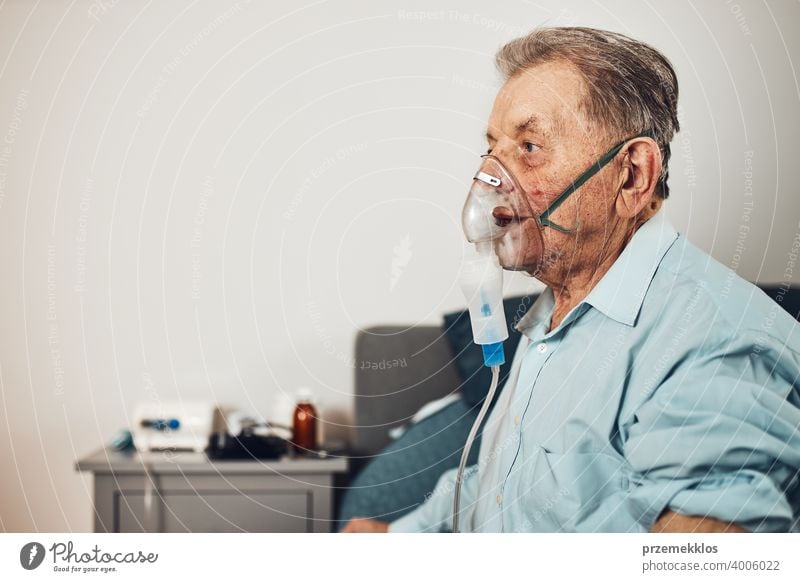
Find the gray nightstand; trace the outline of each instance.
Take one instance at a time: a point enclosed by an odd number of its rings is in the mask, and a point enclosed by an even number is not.
[[[265,461],[245,460],[224,461],[210,460],[204,453],[182,452],[149,453],[149,479],[145,471],[141,454],[137,452],[119,452],[108,449],[101,450],[76,462],[76,470],[94,473],[95,532],[244,532],[328,532],[333,530],[334,474],[347,472],[347,458],[287,458]]]

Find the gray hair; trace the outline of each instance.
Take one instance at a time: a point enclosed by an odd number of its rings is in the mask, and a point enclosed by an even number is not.
[[[496,64],[506,80],[535,65],[565,59],[579,70],[589,89],[582,106],[588,118],[618,140],[650,130],[660,148],[662,157],[662,175],[656,193],[665,200],[669,194],[667,182],[671,140],[680,127],[677,114],[678,84],[672,65],[666,57],[651,46],[621,34],[583,27],[538,28],[526,36],[513,40],[501,48],[496,55]]]

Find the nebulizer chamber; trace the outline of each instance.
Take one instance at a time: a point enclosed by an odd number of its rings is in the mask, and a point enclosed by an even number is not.
[[[466,257],[462,263],[460,278],[461,287],[467,299],[474,342],[482,347],[485,365],[489,367],[502,365],[505,361],[502,342],[509,337],[503,308],[502,287],[502,270],[497,258],[489,244],[488,251],[476,251],[473,256]]]

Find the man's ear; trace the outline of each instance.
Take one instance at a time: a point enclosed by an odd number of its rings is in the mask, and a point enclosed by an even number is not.
[[[623,218],[633,219],[643,214],[647,219],[658,210],[662,201],[656,194],[657,187],[661,176],[662,164],[661,155],[658,145],[653,139],[646,137],[632,139],[626,146],[625,155],[623,162],[622,182],[619,193],[616,199],[616,213]]]

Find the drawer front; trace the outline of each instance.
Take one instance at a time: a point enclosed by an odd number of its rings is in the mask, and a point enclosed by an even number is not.
[[[312,531],[311,490],[275,490],[267,492],[229,491],[171,491],[167,490],[153,496],[153,508],[156,521],[153,525],[163,532],[229,532],[288,533]],[[119,532],[145,532],[144,494],[140,491],[122,491],[115,494],[115,530]]]

